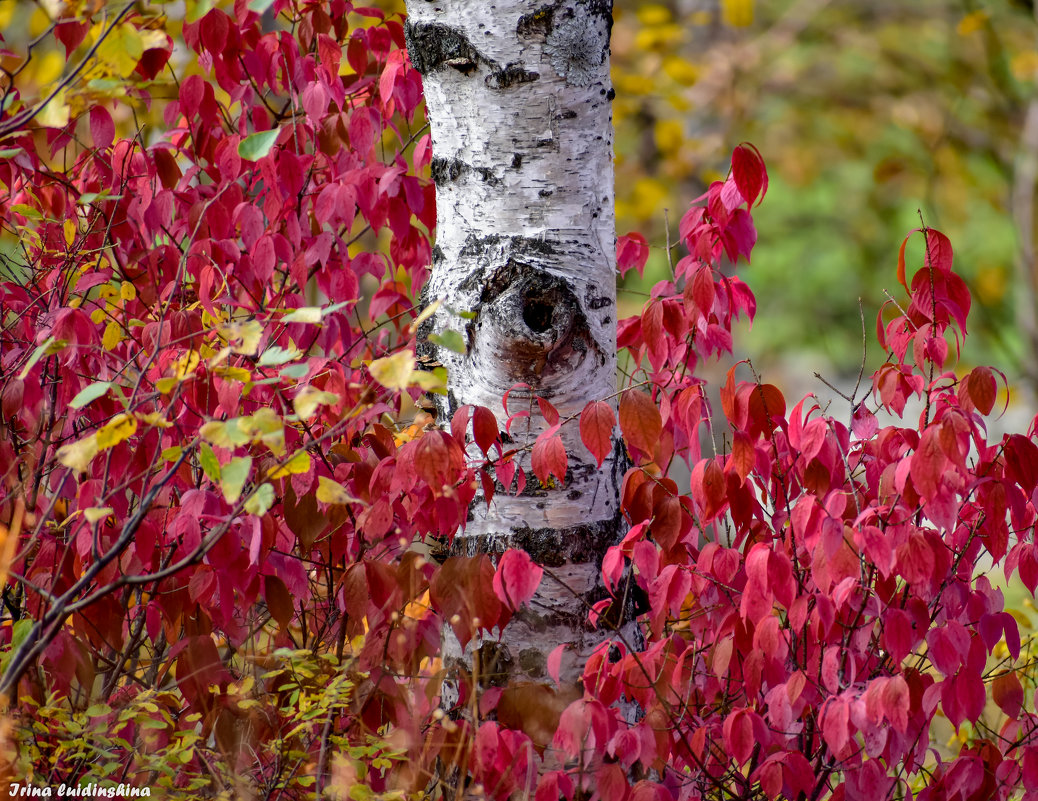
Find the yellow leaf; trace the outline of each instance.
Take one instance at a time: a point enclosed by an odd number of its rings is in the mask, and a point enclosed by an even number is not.
[[[269,477],[275,479],[284,477],[293,474],[300,474],[309,471],[311,464],[311,458],[308,452],[304,450],[298,450],[283,466],[272,468],[268,473]]]
[[[137,295],[136,289],[133,283],[128,281],[123,281],[120,286],[120,297],[125,301],[130,301],[135,299]]]
[[[156,381],[156,387],[161,394],[169,394],[177,385],[179,383],[176,378],[170,377],[164,377]]]
[[[103,321],[107,315],[105,310],[101,308],[95,308],[90,314],[90,320],[96,325]]]
[[[237,417],[231,421],[210,421],[202,425],[199,429],[199,433],[202,438],[213,445],[224,448],[229,448],[233,446],[233,442],[228,434],[229,423],[236,423]]]
[[[226,366],[222,365],[214,370],[215,374],[223,378],[244,383],[251,381],[252,377],[252,373],[248,370],[242,367]]]
[[[404,349],[390,356],[372,361],[368,366],[369,371],[378,383],[390,390],[401,391],[407,388],[415,368],[415,361],[413,353]]]
[[[415,333],[417,329],[424,321],[428,319],[439,309],[443,302],[442,298],[438,298],[426,306],[412,323],[409,328],[410,333]]]
[[[194,373],[200,361],[200,357],[197,351],[192,350],[187,353],[173,362],[172,366],[176,378],[182,380]]]
[[[143,42],[139,33],[134,26],[128,23],[123,23],[109,34],[97,49],[97,55],[100,61],[115,75],[121,77],[128,77],[135,69],[143,53]],[[93,30],[97,31],[101,26],[100,22]]]
[[[36,121],[43,127],[62,129],[68,125],[70,117],[70,109],[66,101],[66,89],[61,89],[54,96],[42,109],[36,117]]]
[[[155,412],[139,413],[136,415],[140,421],[146,424],[163,429],[171,427],[172,423],[162,414]]]
[[[66,219],[63,224],[63,230],[65,243],[70,246],[73,244],[77,230],[75,222],[70,219]]]
[[[102,339],[102,345],[105,350],[112,351],[123,339],[123,330],[121,325],[115,320],[110,320],[106,326]]]
[[[320,502],[328,504],[340,505],[344,505],[352,503],[360,503],[359,499],[355,498],[349,494],[343,486],[337,482],[324,476],[319,476],[319,484],[316,494],[316,499]]]
[[[91,507],[85,509],[83,512],[86,519],[92,524],[104,519],[111,515],[114,511],[114,509],[110,507]]]
[[[97,448],[103,451],[124,441],[135,433],[137,429],[137,419],[125,412],[117,415],[97,432]]]
[[[269,407],[263,407],[255,412],[250,418],[252,436],[258,435],[261,442],[268,447],[275,456],[279,456],[285,452],[284,424],[282,418]]]
[[[263,332],[262,325],[256,320],[249,321],[221,326],[219,332],[230,346],[233,352],[248,355],[256,355],[258,351]]]
[[[293,400],[293,408],[300,419],[310,419],[320,405],[331,405],[339,402],[340,397],[332,392],[323,391],[309,385],[302,388]]]
[[[75,442],[62,446],[57,452],[56,456],[60,463],[78,473],[86,472],[90,463],[98,451],[97,434],[95,433]]]

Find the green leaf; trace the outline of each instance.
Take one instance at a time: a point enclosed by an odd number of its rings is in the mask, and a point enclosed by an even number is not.
[[[211,446],[206,443],[202,443],[199,450],[199,461],[202,468],[208,478],[213,481],[219,481],[221,470],[219,462]]]
[[[176,461],[181,455],[183,450],[182,446],[172,446],[161,451],[160,457],[165,461]]]
[[[426,392],[443,395],[447,394],[446,384],[447,374],[446,369],[442,367],[438,367],[431,371],[420,370],[415,372],[411,379],[412,383],[418,386]]]
[[[311,324],[320,323],[323,317],[352,303],[352,301],[344,301],[326,306],[318,307],[300,307],[293,310],[282,317],[280,322],[287,323],[309,323]]]
[[[303,354],[296,347],[282,348],[278,346],[273,346],[266,349],[260,357],[258,363],[260,366],[274,366],[283,364],[296,359]]]
[[[15,204],[10,207],[9,211],[26,217],[30,219],[40,220],[44,217],[39,210],[32,206],[25,204]]]
[[[213,8],[214,4],[214,0],[188,0],[186,10],[185,21],[189,23],[193,23],[199,20]]]
[[[23,152],[23,148],[19,147],[9,148],[0,149],[0,158],[5,159],[12,158],[22,152]]]
[[[448,329],[439,334],[433,334],[429,335],[428,340],[433,343],[460,354],[465,354],[467,349],[463,336],[458,332],[452,329]]]
[[[274,0],[250,0],[248,7],[251,11],[262,14],[268,10],[273,4]]]
[[[106,381],[102,382],[94,382],[84,388],[70,401],[69,405],[71,408],[78,409],[84,407],[94,400],[105,395],[111,386],[111,382]]]
[[[246,512],[253,515],[262,516],[273,506],[275,499],[274,487],[269,483],[264,483],[257,488],[255,492],[245,502],[244,507]]]
[[[244,138],[238,145],[238,154],[245,160],[256,161],[266,156],[272,149],[280,133],[280,129],[273,129],[252,134]]]
[[[234,457],[227,464],[222,466],[220,476],[220,483],[223,494],[228,503],[233,504],[237,503],[251,471],[252,461],[251,457]]]
[[[286,366],[280,370],[280,376],[292,379],[300,379],[306,376],[310,370],[310,366],[306,363],[296,363]]]
[[[28,618],[23,618],[14,623],[11,643],[12,649],[15,650],[19,648],[29,634],[33,626],[33,621]]]

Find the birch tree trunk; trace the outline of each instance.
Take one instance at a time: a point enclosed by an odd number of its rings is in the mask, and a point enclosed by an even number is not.
[[[449,372],[444,420],[463,404],[485,405],[497,414],[500,430],[506,429],[501,396],[519,383],[531,389],[511,391],[508,411],[529,410],[530,416],[512,423],[509,448],[530,445],[545,426],[534,397],[550,400],[563,417],[579,413],[589,400],[611,399],[616,391],[615,237],[609,36],[612,22],[610,0],[563,0],[543,5],[517,0],[408,0],[407,42],[411,61],[423,76],[434,154],[432,169],[437,188],[437,239],[427,297],[444,301],[425,332],[453,329],[464,336],[467,352],[433,349]],[[600,469],[581,443],[576,420],[561,429],[569,461],[565,485],[542,487],[530,471],[529,451],[521,457],[530,482],[518,497],[499,490],[489,508],[477,498],[466,529],[453,541],[452,554],[499,553],[512,546],[524,549],[547,570],[538,595],[493,642],[477,643],[482,674],[534,679],[544,676],[546,655],[559,643],[571,643],[562,672],[574,681],[585,656],[604,636],[586,628],[588,605],[606,596],[599,579],[602,554],[621,532],[618,496],[626,458],[618,447]],[[472,662],[455,640],[445,645],[445,660]]]

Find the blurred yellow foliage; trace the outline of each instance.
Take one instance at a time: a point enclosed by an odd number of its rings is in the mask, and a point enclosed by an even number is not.
[[[725,24],[734,27],[745,27],[751,25],[754,19],[754,0],[722,0],[722,19]]]

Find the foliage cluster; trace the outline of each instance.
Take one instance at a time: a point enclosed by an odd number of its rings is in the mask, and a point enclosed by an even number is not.
[[[964,799],[1037,797],[1038,745],[1033,651],[984,572],[997,564],[1036,590],[1036,429],[989,442],[986,430],[999,386],[992,370],[953,371],[972,301],[943,234],[924,228],[921,264],[902,255],[896,274],[905,295],[879,314],[876,331],[888,361],[849,396],[846,422],[824,414],[808,398],[790,408],[778,387],[730,368],[715,415],[698,366],[732,351],[732,320],[755,314],[755,296],[729,266],[750,257],[757,238],[751,212],[769,187],[761,155],[747,144],[734,149],[731,168],[679,221],[686,253],[617,334],[636,366],[616,398],[592,399],[578,419],[562,419],[545,398],[536,407],[549,426],[529,447],[508,441],[508,409],[462,408],[439,428],[422,409],[423,393],[444,391],[444,375],[413,356],[435,217],[420,80],[405,56],[402,19],[348,2],[237,1],[232,10],[191,4],[181,32],[196,61],[174,76],[174,97],[152,95],[174,49],[161,20],[130,5],[108,13],[72,4],[51,31],[75,63],[96,58],[112,35],[133,45],[121,100],[91,95],[100,86],[70,71],[61,82],[68,116],[29,102],[9,83],[0,118],[0,226],[14,249],[0,275],[0,518],[5,570],[2,676],[18,735],[12,770],[38,784],[125,780],[199,796],[242,792],[280,798],[450,792],[462,780],[491,796],[635,801],[739,797]],[[473,666],[456,709],[440,711],[439,637],[446,624],[464,641],[502,626],[552,574],[518,551],[430,561],[427,542],[454,536],[473,499],[566,480],[566,454],[557,431],[579,425],[583,445],[600,461],[620,433],[633,462],[621,489],[628,534],[601,558],[606,585],[644,596],[643,642],[607,641],[587,663],[576,699],[555,684],[564,643],[550,653],[544,685],[500,686]],[[113,114],[133,103],[155,103],[170,132],[118,134]],[[619,241],[621,270],[643,269],[648,243],[637,235]],[[611,626],[609,598],[588,610],[588,626]],[[691,469],[687,488],[667,476],[675,459]],[[940,747],[942,718],[956,730],[956,748]],[[920,401],[918,418],[901,423],[910,397]]]

